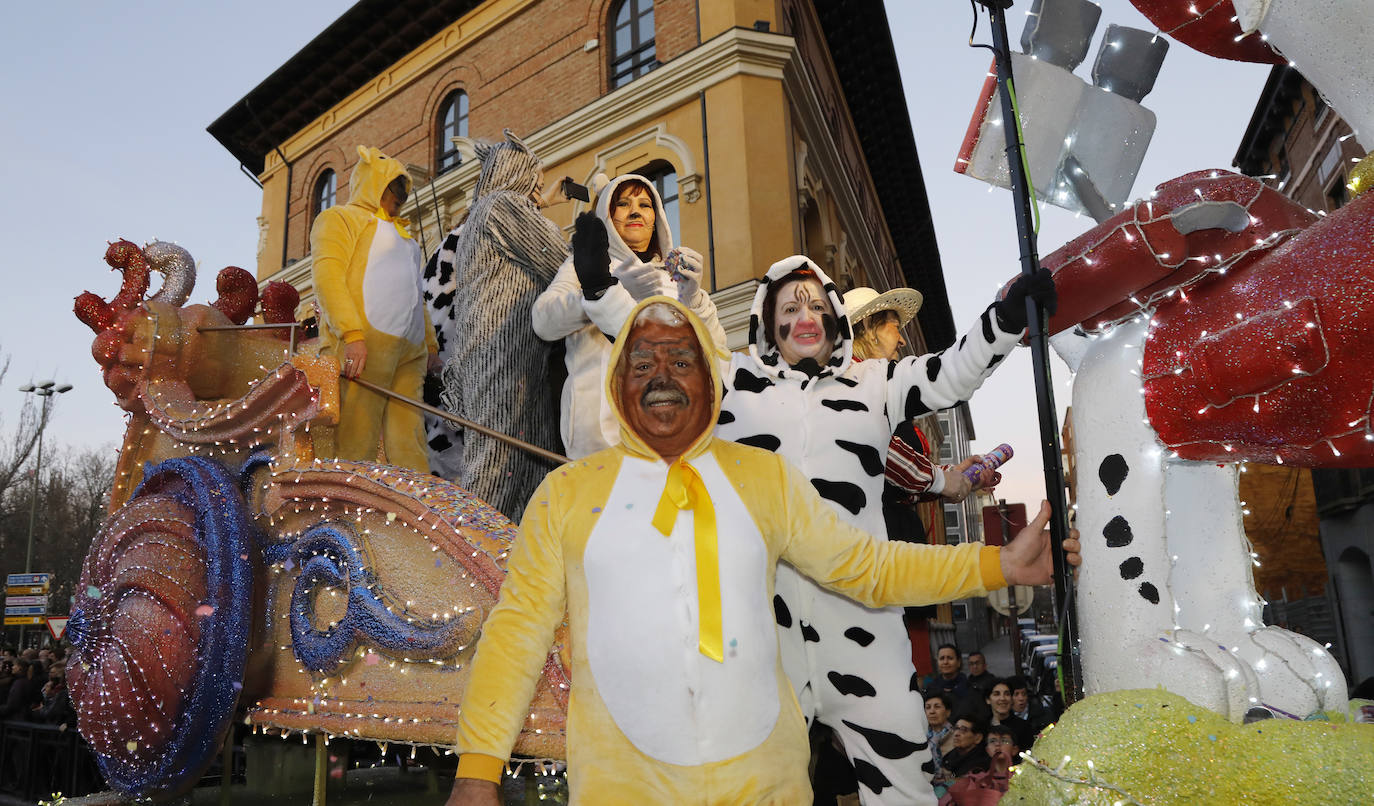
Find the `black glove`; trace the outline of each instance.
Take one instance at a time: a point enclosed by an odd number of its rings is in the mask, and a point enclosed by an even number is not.
[[[1025,301],[1027,297],[1035,299],[1051,317],[1057,310],[1057,295],[1052,275],[1049,269],[1041,267],[1032,275],[1022,274],[1009,288],[1004,298],[995,304],[995,313],[998,325],[1006,333],[1017,333],[1027,328],[1027,318]]]
[[[585,298],[589,300],[599,299],[605,290],[617,282],[610,272],[610,259],[608,251],[608,236],[603,222],[592,212],[584,212],[576,218],[571,243],[574,267]]]

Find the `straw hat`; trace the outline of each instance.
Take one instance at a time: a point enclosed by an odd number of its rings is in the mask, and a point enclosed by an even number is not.
[[[843,295],[843,302],[850,324],[858,324],[866,318],[882,311],[891,310],[898,314],[901,327],[905,327],[917,314],[923,301],[923,295],[914,289],[906,288],[898,288],[880,294],[870,287],[856,287]]]

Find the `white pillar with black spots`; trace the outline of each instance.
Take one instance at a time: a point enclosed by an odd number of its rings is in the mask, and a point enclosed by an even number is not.
[[[1146,416],[1140,370],[1148,324],[1142,322],[1123,325],[1098,338],[1062,333],[1052,344],[1076,372],[1073,397],[1078,490],[1076,524],[1082,539],[1083,565],[1079,577],[1077,611],[1081,632],[1085,693],[1160,686],[1239,722],[1249,708],[1261,705],[1301,717],[1320,709],[1340,707],[1347,697],[1341,672],[1331,655],[1308,638],[1262,623],[1262,606],[1253,585],[1251,549],[1244,533],[1235,467],[1177,460],[1160,443]]]
[[[1170,566],[1165,537],[1164,454],[1146,420],[1139,370],[1146,326],[1132,323],[1088,342],[1078,365],[1073,392],[1074,425],[1078,479],[1076,525],[1081,535],[1083,564],[1077,590],[1084,684],[1086,694],[1130,688],[1152,688],[1164,681],[1165,670],[1181,657],[1169,637],[1174,623],[1174,602],[1168,598]],[[1190,662],[1199,677],[1212,665]],[[1216,694],[1222,688],[1215,684],[1207,694]]]

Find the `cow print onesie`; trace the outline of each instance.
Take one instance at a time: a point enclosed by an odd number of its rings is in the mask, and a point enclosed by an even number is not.
[[[749,355],[735,353],[725,378],[726,389],[717,436],[779,453],[805,474],[844,519],[885,540],[886,534],[881,505],[885,455],[894,427],[911,418],[966,401],[1021,337],[1001,331],[990,307],[975,328],[943,352],[895,360],[851,361],[851,329],[835,284],[804,256],[793,256],[772,265],[757,291],[751,315]],[[936,804],[934,793],[921,765],[929,759],[923,701],[916,688],[909,641],[900,608],[870,609],[825,590],[784,564],[777,569],[775,607],[783,662],[808,722],[814,717],[837,731],[856,769],[862,804]],[[762,306],[770,284],[800,267],[816,271],[839,318],[839,341],[827,365],[814,377],[786,365],[762,330]]]

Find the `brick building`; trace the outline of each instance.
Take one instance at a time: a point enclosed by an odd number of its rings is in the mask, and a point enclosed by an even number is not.
[[[566,176],[585,185],[596,174],[641,173],[656,180],[677,242],[705,254],[710,288],[733,349],[746,346],[749,307],[759,278],[777,258],[804,252],[841,286],[913,287],[925,296],[919,316],[907,329],[908,348],[918,354],[950,345],[956,337],[922,174],[885,11],[879,0],[361,0],[211,124],[209,130],[263,186],[257,277],[291,282],[302,294],[301,319],[312,311],[309,232],[316,214],[345,198],[358,144],[375,146],[406,164],[416,189],[401,212],[428,255],[466,209],[480,166],[451,144],[454,136],[495,140],[510,128],[544,161],[547,186]],[[587,203],[561,200],[544,210],[566,233]],[[935,543],[946,533],[939,506],[927,506],[921,514]],[[927,632],[915,631],[915,655],[929,667]],[[921,426],[937,447],[941,432],[933,414]]]
[[[925,305],[907,337],[916,351],[945,346],[955,336],[921,173],[885,14],[878,0],[657,0],[389,0],[361,0],[214,122],[208,129],[263,185],[257,277],[287,280],[311,298],[309,230],[318,211],[344,198],[357,144],[374,145],[407,164],[417,189],[402,211],[429,252],[464,211],[479,168],[450,143],[454,135],[498,140],[504,127],[513,130],[542,158],[549,182],[565,176],[585,184],[597,173],[637,171],[654,177],[667,198],[677,240],[707,255],[712,292],[734,347],[742,346],[755,279],[779,257],[800,252],[810,255],[843,286],[915,287],[925,295]],[[569,231],[582,202],[560,202],[545,212]]]

